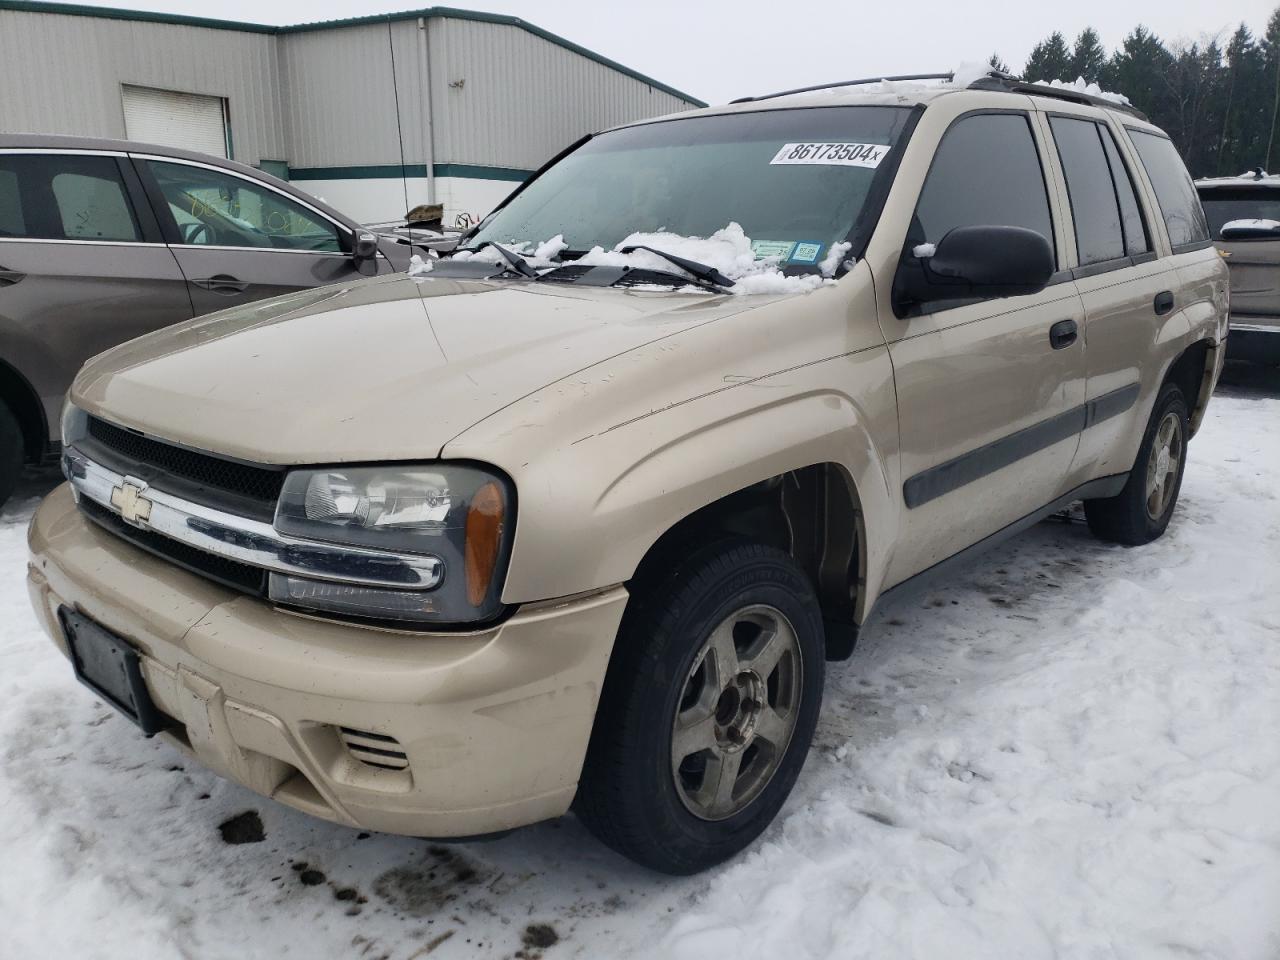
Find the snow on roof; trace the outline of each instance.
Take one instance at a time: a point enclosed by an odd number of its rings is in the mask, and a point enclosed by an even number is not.
[[[1256,168],[1251,171],[1247,171],[1235,176],[1230,176],[1198,179],[1194,182],[1198,188],[1210,188],[1225,187],[1234,188],[1267,187],[1273,188],[1280,184],[1280,174],[1270,174],[1260,168]]]
[[[1060,79],[1030,81],[1034,85],[1074,91],[1126,106],[1132,105],[1129,99],[1122,94],[1102,90],[1097,83],[1086,82],[1082,77],[1078,77],[1073,81],[1064,81]]]

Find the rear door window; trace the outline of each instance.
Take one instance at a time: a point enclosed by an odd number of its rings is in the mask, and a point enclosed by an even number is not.
[[[26,229],[23,215],[17,172],[0,167],[0,237],[17,237],[25,235]]]
[[[1129,127],[1129,133],[1150,180],[1169,234],[1170,243],[1175,250],[1209,240],[1208,229],[1200,202],[1193,183],[1172,142],[1166,137]]]
[[[1050,125],[1066,179],[1080,265],[1084,266],[1123,258],[1125,254],[1125,241],[1119,205],[1103,143],[1096,123],[1088,120],[1056,116],[1050,118]]]
[[[10,154],[0,156],[0,237],[109,242],[137,242],[141,237],[131,201],[114,157],[86,155]]]

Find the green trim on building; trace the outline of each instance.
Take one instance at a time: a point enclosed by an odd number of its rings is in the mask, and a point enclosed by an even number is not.
[[[294,181],[338,180],[355,179],[400,179],[404,177],[424,178],[429,175],[426,164],[387,164],[297,168],[289,168],[287,179]],[[524,182],[534,171],[513,168],[455,163],[435,164],[435,176],[447,177]]]
[[[446,7],[436,7],[385,14],[293,25],[279,26],[116,8],[46,2],[39,0],[0,0],[0,11],[8,10],[203,27],[273,35],[334,29],[353,26],[437,17],[513,26],[594,61],[697,107],[707,107],[706,103],[590,50],[517,17]]]

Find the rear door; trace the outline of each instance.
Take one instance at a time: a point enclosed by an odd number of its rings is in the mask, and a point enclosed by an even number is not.
[[[1128,445],[1119,441],[1134,434],[1135,418],[1143,416],[1139,398],[1143,385],[1153,382],[1152,364],[1159,362],[1155,343],[1166,317],[1177,308],[1175,293],[1181,284],[1169,261],[1157,257],[1150,223],[1140,201],[1135,179],[1113,128],[1097,111],[1057,103],[1045,115],[1068,204],[1076,262],[1071,272],[1085,309],[1083,337],[1087,349],[1086,421],[1072,471],[1073,486],[1098,477],[1121,474],[1130,468]]]
[[[134,155],[134,162],[147,187],[164,232],[190,286],[190,296],[197,315],[300,289],[347,281],[392,270],[384,257],[358,263],[351,257],[352,231],[310,206],[262,181],[224,169],[187,160]]]
[[[51,432],[55,430],[61,399],[78,369],[89,357],[139,335],[193,316],[185,280],[172,253],[162,241],[157,225],[124,154],[101,151],[66,152],[0,149],[0,357],[24,375],[42,399]]]

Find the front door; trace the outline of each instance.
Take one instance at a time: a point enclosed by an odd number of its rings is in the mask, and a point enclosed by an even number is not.
[[[391,269],[384,259],[356,262],[350,255],[351,239],[348,229],[265,183],[223,170],[187,161],[134,158],[141,175],[148,180],[161,223],[190,286],[191,299],[197,315],[300,289],[348,281]]]
[[[1067,472],[1079,440],[1078,414],[1085,390],[1084,340],[1063,333],[1083,323],[1083,307],[1074,286],[1065,273],[1038,294],[977,301],[948,301],[880,313],[893,365],[899,411],[902,508],[899,541],[885,585],[902,581],[1046,505],[1064,493]],[[943,134],[915,208],[898,271],[918,269],[919,244],[935,244],[956,226],[1011,225],[1034,229],[1052,242],[1054,235],[1049,197],[1034,129],[1026,112],[1002,111],[961,116]]]
[[[163,242],[142,196],[127,186],[132,174],[124,157],[106,152],[57,153],[32,151],[0,151],[0,358],[18,370],[41,396],[50,431],[55,433],[62,399],[75,374],[88,358],[132,338],[193,316],[185,280],[171,251]]]

